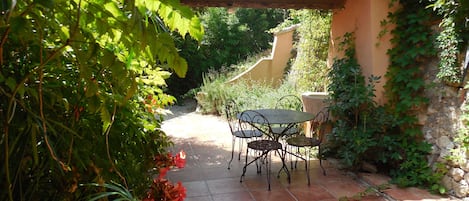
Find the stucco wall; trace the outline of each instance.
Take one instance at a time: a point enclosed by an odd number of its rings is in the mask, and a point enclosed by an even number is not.
[[[376,96],[375,100],[379,103],[385,103],[383,86],[386,81],[384,77],[389,63],[389,58],[386,52],[391,47],[390,38],[390,34],[386,34],[380,37],[380,33],[383,28],[380,24],[383,20],[387,18],[387,14],[392,10],[389,7],[390,0],[348,0],[343,9],[335,10],[333,15],[331,29],[331,46],[328,61],[329,65],[333,65],[333,59],[342,57],[343,53],[338,51],[338,46],[341,40],[339,39],[346,33],[355,33],[356,56],[366,78],[371,75],[377,76],[381,76],[381,81],[376,86]]]
[[[231,83],[236,82],[240,80],[244,80],[258,82],[264,82],[272,84],[273,87],[279,86],[282,82],[284,72],[288,62],[291,57],[291,53],[293,46],[293,34],[297,27],[298,26],[292,26],[274,34],[274,38],[272,50],[270,57],[261,59],[252,66],[249,69],[233,78],[228,82]]]

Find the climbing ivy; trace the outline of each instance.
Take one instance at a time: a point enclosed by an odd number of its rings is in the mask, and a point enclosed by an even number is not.
[[[427,9],[419,3],[419,0],[400,0],[401,8],[388,16],[391,22],[395,24],[395,28],[391,31],[393,38],[391,41],[394,47],[388,53],[390,57],[390,65],[386,74],[387,82],[385,86],[388,102],[386,106],[391,113],[398,119],[397,126],[399,129],[399,134],[392,137],[400,144],[398,166],[390,172],[394,182],[401,186],[424,186],[428,187],[433,185],[433,188],[439,188],[438,184],[439,178],[432,171],[426,159],[431,149],[431,145],[423,141],[423,136],[421,128],[418,123],[417,112],[428,101],[423,95],[423,91],[426,86],[424,80],[422,66],[425,59],[436,54],[433,44],[434,39],[430,25],[431,10]]]

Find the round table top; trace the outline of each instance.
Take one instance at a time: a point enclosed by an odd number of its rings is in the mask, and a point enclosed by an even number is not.
[[[242,112],[247,113],[246,117],[250,116],[255,115],[256,112],[260,114],[266,118],[270,124],[288,124],[305,122],[311,120],[315,118],[315,114],[300,111],[284,109],[257,109],[253,110],[247,110]],[[237,114],[238,118],[243,121],[250,122],[251,120],[247,118],[242,118],[240,114]],[[251,123],[255,123],[257,122],[253,122]]]

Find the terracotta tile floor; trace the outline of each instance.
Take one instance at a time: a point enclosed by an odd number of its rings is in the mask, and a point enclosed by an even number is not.
[[[181,181],[186,188],[187,192],[186,201],[275,201],[303,200],[312,201],[329,201],[350,199],[372,201],[397,200],[409,201],[414,200],[436,201],[457,200],[433,195],[426,191],[415,188],[400,189],[394,186],[379,193],[372,192],[364,193],[367,189],[367,185],[378,185],[386,182],[390,179],[382,175],[370,174],[362,174],[356,175],[336,169],[332,161],[322,161],[328,175],[323,175],[317,160],[311,161],[310,171],[311,185],[307,186],[307,179],[303,163],[299,164],[297,169],[291,170],[291,182],[289,184],[283,171],[277,179],[277,173],[281,166],[277,156],[272,155],[272,166],[271,191],[268,191],[265,171],[258,175],[254,164],[248,167],[246,175],[240,183],[240,178],[244,162],[237,160],[236,154],[230,170],[226,168],[231,155],[231,136],[227,123],[220,117],[208,115],[201,115],[194,112],[193,108],[179,108],[173,116],[168,116],[161,127],[172,139],[174,144],[170,151],[174,153],[184,149],[187,155],[185,168],[170,171],[167,177],[173,182]]]

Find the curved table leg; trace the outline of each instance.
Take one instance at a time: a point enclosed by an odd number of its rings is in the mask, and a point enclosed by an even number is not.
[[[291,181],[290,172],[289,172],[285,157],[286,157],[286,153],[287,153],[286,149],[285,149],[280,152],[279,150],[276,150],[278,154],[279,154],[282,161],[282,166],[278,173],[277,177],[279,178],[280,176],[281,171],[284,170],[287,175],[288,182],[290,183]]]

